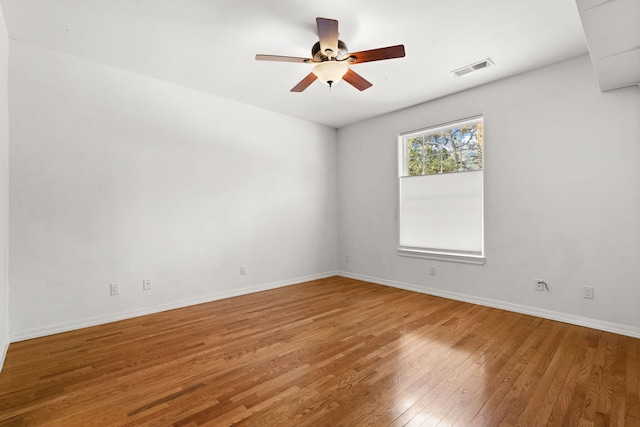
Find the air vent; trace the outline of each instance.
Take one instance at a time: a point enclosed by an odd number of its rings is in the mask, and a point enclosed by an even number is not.
[[[463,67],[455,70],[451,71],[455,76],[462,76],[466,74],[486,68],[494,65],[494,62],[488,58],[483,60]]]

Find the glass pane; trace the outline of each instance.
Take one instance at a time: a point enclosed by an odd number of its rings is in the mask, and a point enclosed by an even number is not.
[[[406,146],[407,152],[407,156],[410,160],[414,159],[418,159],[424,156],[424,139],[423,136],[408,138]]]
[[[409,175],[424,175],[463,171],[482,170],[483,145],[482,141],[483,133],[482,122],[467,122],[460,125],[446,127],[419,135],[407,138],[407,156]]]
[[[429,154],[436,154],[440,152],[441,150],[441,146],[442,142],[440,133],[434,133],[436,134],[431,134],[425,135],[425,141],[428,146],[427,150],[428,150]]]
[[[482,161],[482,152],[479,150],[464,150],[459,153],[459,157],[458,168],[461,171],[480,170],[483,168]]]
[[[455,147],[452,133],[450,131],[446,131],[444,132],[440,132],[438,135],[438,139],[441,145],[443,151],[447,151],[449,152],[453,151]]]
[[[422,157],[418,157],[418,158],[409,159],[408,169],[408,173],[410,177],[411,176],[423,175],[424,166],[424,162]]]
[[[442,169],[442,165],[441,156],[437,154],[438,155],[434,155],[427,157],[425,167],[425,173],[423,174],[428,174],[441,173]]]
[[[478,131],[477,124],[464,126],[460,128],[459,137],[459,143],[458,145],[460,150],[476,149],[479,147],[478,140]]]

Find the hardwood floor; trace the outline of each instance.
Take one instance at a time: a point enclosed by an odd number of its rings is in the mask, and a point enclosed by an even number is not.
[[[352,280],[336,277],[11,344],[0,379],[0,425],[109,426],[168,425],[181,426],[344,426],[519,425],[640,426],[640,340],[595,330]]]

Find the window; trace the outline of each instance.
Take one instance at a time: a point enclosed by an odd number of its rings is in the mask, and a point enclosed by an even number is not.
[[[484,149],[483,118],[479,116],[400,135],[400,233],[398,254],[403,255],[484,264],[483,219],[483,153]]]

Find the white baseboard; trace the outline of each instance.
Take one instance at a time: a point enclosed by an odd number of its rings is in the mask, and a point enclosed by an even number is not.
[[[475,304],[538,317],[562,322],[637,338],[640,338],[640,328],[632,326],[609,322],[558,312],[501,301],[464,294],[423,287],[405,283],[342,271],[337,271],[338,276],[360,280],[377,284],[416,292]]]
[[[0,349],[0,371],[3,365],[9,346],[9,342],[16,342],[107,323],[208,302],[288,286],[308,281],[321,279],[338,275],[344,277],[416,292],[485,306],[539,317],[562,322],[633,337],[640,338],[640,328],[553,311],[458,293],[423,287],[401,282],[353,273],[341,271],[332,271],[315,275],[305,276],[283,281],[269,283],[211,295],[194,299],[183,300],[142,309],[119,313],[107,316],[101,316],[21,331],[12,331],[5,341],[4,348]]]
[[[10,338],[9,334],[7,334],[4,340],[4,344],[0,350],[0,372],[1,372],[4,365],[4,361],[5,361],[9,346],[10,342]]]
[[[309,281],[332,277],[337,275],[336,270],[319,274],[299,277],[282,281],[263,284],[220,293],[197,298],[178,301],[130,311],[117,313],[112,315],[92,317],[70,322],[66,322],[28,330],[18,331],[11,331],[10,338],[11,342],[16,342],[74,330],[146,315],[209,302],[253,293],[288,286]]]

